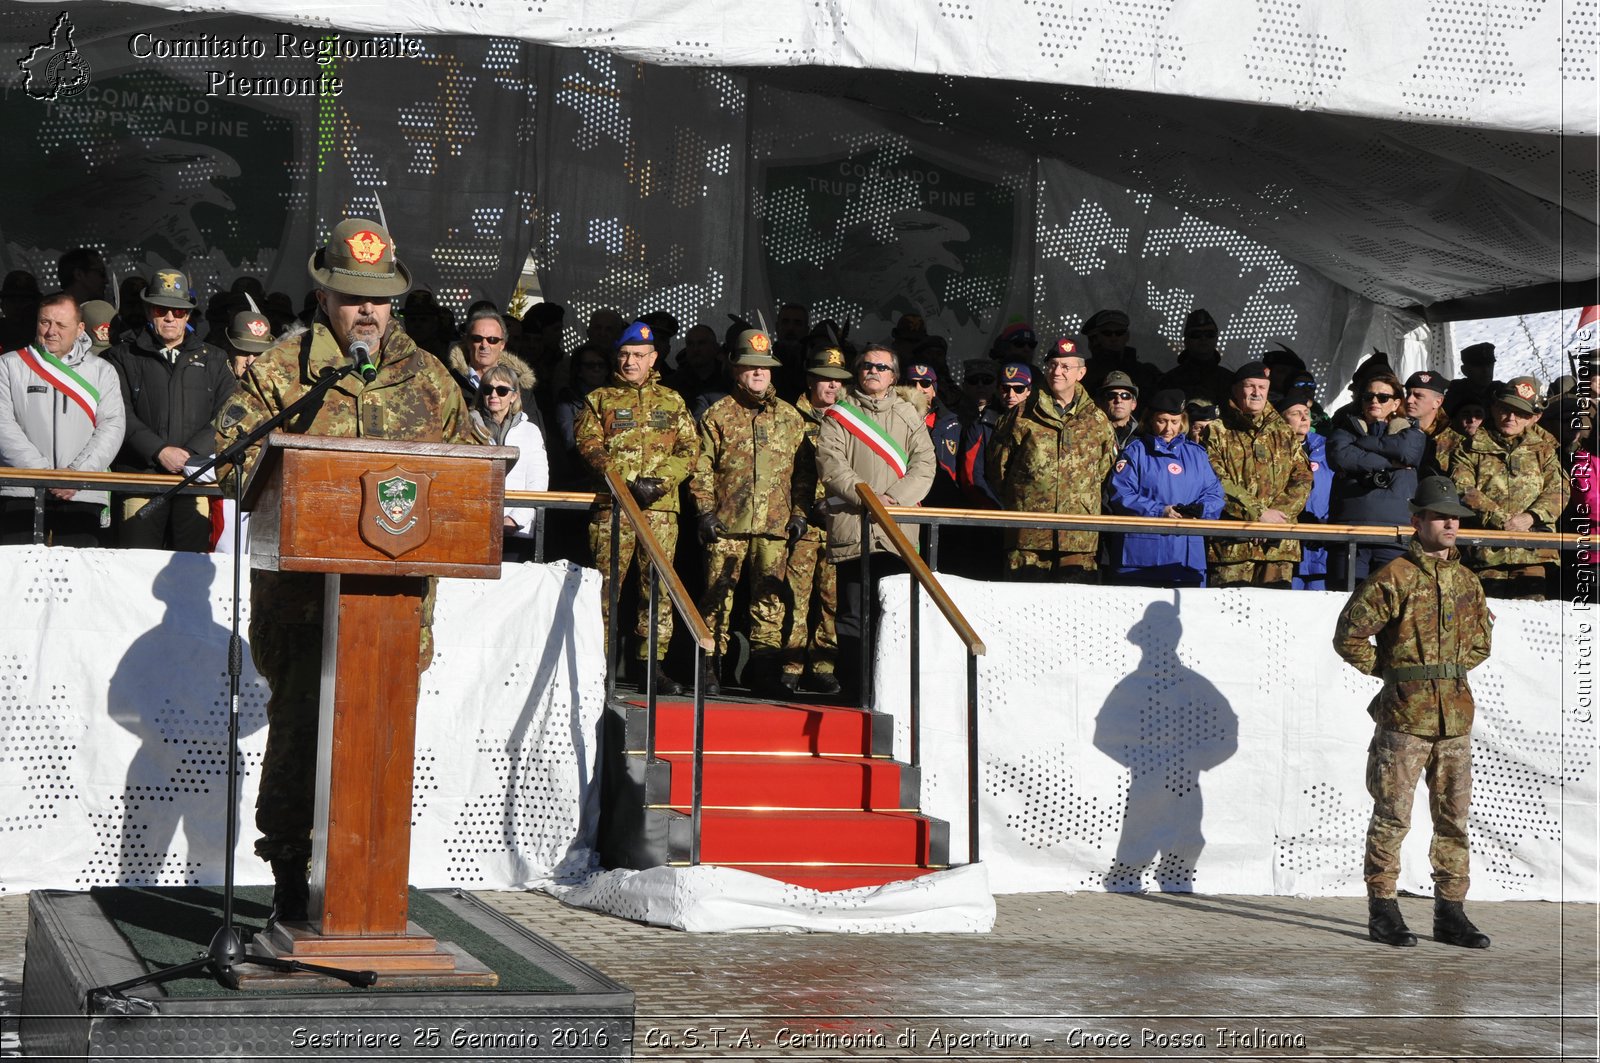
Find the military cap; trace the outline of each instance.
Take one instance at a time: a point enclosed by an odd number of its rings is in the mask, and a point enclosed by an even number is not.
[[[1493,387],[1493,401],[1499,403],[1526,414],[1534,414],[1538,412],[1540,391],[1537,379],[1530,376],[1520,376]]]
[[[1185,395],[1180,389],[1166,389],[1156,393],[1150,401],[1147,407],[1148,411],[1178,415],[1185,411]]]
[[[907,366],[905,376],[906,383],[938,383],[939,377],[936,369],[933,365],[926,363],[912,363]]]
[[[948,352],[948,341],[944,336],[930,335],[922,339],[915,349],[914,354],[919,355],[925,352],[939,351],[942,355]]]
[[[766,333],[758,329],[742,331],[736,338],[730,350],[730,365],[737,367],[761,367],[774,368],[779,367],[783,364],[772,354],[772,340]]]
[[[1014,322],[1003,329],[997,341],[997,346],[1018,346],[1037,347],[1037,336],[1030,322]]]
[[[234,315],[227,331],[227,338],[230,345],[238,350],[257,354],[262,353],[272,348],[276,341],[269,321],[263,314],[246,309]]]
[[[143,302],[148,305],[160,307],[193,310],[196,304],[191,291],[188,279],[180,270],[157,270],[142,296]]]
[[[679,323],[675,316],[665,310],[653,312],[643,315],[638,319],[652,326],[658,338],[668,340],[676,336],[679,330]]]
[[[1080,351],[1076,342],[1069,338],[1063,337],[1056,341],[1052,348],[1045,354],[1045,360],[1069,357],[1085,358],[1084,353]]]
[[[1217,329],[1218,327],[1212,315],[1206,309],[1200,308],[1192,311],[1186,316],[1184,327],[1185,335],[1199,330],[1208,329]]]
[[[1414,373],[1406,379],[1404,386],[1407,390],[1426,389],[1442,394],[1447,392],[1451,382],[1440,374],[1430,370],[1423,370]]]
[[[308,261],[308,271],[313,281],[322,287],[343,294],[376,298],[390,298],[407,292],[412,286],[411,274],[397,258],[392,237],[385,227],[365,218],[346,219],[336,226],[326,246],[313,252]]]
[[[826,379],[841,380],[853,379],[844,355],[837,347],[823,347],[813,353],[807,358],[806,369],[808,374]]]
[[[1189,415],[1191,422],[1200,421],[1213,421],[1220,417],[1219,407],[1214,403],[1201,399],[1189,400],[1185,405],[1184,410]]]
[[[1082,326],[1081,333],[1086,335],[1107,327],[1127,329],[1131,321],[1128,314],[1121,310],[1103,309],[1094,313]]]
[[[1032,388],[1032,367],[1026,362],[1008,362],[1001,369],[1001,379],[1003,384],[1022,384]]]
[[[1306,389],[1300,388],[1293,388],[1281,393],[1274,393],[1269,396],[1269,400],[1274,409],[1281,413],[1297,405],[1309,406],[1312,401],[1312,393]]]
[[[1269,379],[1264,363],[1258,361],[1246,364],[1236,369],[1231,380],[1234,385],[1246,380],[1257,379]]]
[[[636,319],[626,327],[619,337],[615,344],[616,349],[632,345],[655,345],[655,330],[647,323]]]
[[[1464,348],[1459,352],[1460,360],[1463,365],[1472,364],[1492,364],[1495,360],[1495,345],[1490,342],[1480,342]]]
[[[402,306],[402,315],[434,312],[438,309],[434,293],[422,287],[411,291],[407,295]]]
[[[1352,375],[1352,385],[1359,385],[1377,374],[1393,372],[1388,353],[1374,348],[1373,352],[1357,366]]]
[[[1475,515],[1474,511],[1462,502],[1457,486],[1453,480],[1444,476],[1430,476],[1421,480],[1409,505],[1412,513],[1433,512],[1443,515],[1469,518]]]
[[[1107,374],[1100,384],[1098,390],[1102,393],[1114,389],[1124,389],[1130,391],[1136,399],[1140,390],[1126,373],[1119,371],[1114,371]]]
[[[927,335],[927,330],[924,318],[920,314],[908,314],[901,315],[892,331],[893,337],[898,340],[904,340]]]
[[[1262,355],[1259,361],[1262,366],[1267,367],[1287,366],[1299,369],[1305,369],[1306,365],[1303,359],[1292,349],[1281,343],[1276,343],[1275,348]]]
[[[564,305],[548,302],[542,302],[532,306],[523,316],[524,325],[534,324],[542,328],[554,324],[562,324],[565,314],[565,309]]]
[[[104,352],[111,344],[110,330],[112,321],[117,313],[116,308],[110,303],[103,300],[90,300],[82,304],[79,309],[85,330],[91,339],[91,350],[95,353]]]

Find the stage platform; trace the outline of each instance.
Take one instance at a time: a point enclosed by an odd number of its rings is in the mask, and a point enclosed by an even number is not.
[[[191,889],[36,891],[29,897],[26,959],[19,1022],[20,1048],[27,1057],[84,1060],[181,1057],[189,1060],[334,1058],[567,1059],[627,1058],[632,1054],[633,993],[472,896],[455,891],[413,895],[412,918],[425,930],[469,954],[499,976],[496,989],[421,989],[394,983],[356,990],[329,979],[310,978],[299,988],[227,989],[208,979],[193,978],[129,989],[124,1000],[91,991],[200,954],[218,924],[219,891]],[[247,935],[265,919],[267,890],[246,890],[237,902],[238,922]]]

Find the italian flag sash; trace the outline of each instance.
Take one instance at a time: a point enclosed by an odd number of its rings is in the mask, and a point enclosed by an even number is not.
[[[845,399],[840,399],[827,409],[825,414],[836,419],[853,436],[884,460],[895,473],[897,478],[903,478],[907,473],[908,459],[905,451],[867,412]]]
[[[100,394],[89,382],[38,343],[16,351],[21,359],[36,375],[79,406],[93,425],[97,425],[96,414]]]

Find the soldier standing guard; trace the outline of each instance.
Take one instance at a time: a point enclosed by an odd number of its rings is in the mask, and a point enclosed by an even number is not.
[[[625,328],[616,344],[615,369],[610,385],[594,389],[586,397],[574,425],[575,449],[601,483],[597,488],[605,499],[592,514],[589,535],[591,551],[603,579],[602,602],[609,623],[611,540],[611,505],[603,479],[607,469],[616,469],[645,515],[652,532],[669,558],[674,554],[678,537],[679,485],[692,474],[699,452],[696,425],[679,393],[663,385],[655,368],[658,355],[651,326],[637,321]],[[655,669],[656,691],[668,695],[681,693],[681,685],[661,671],[673,628],[672,610],[662,594],[657,621],[657,661],[648,665],[648,557],[636,547],[633,529],[624,520],[619,535],[618,575],[622,577],[633,559],[640,584],[635,633],[639,641],[633,676],[643,686],[647,666]]]
[[[1466,675],[1490,654],[1492,618],[1479,579],[1461,563],[1455,544],[1461,518],[1473,516],[1448,477],[1428,477],[1419,486],[1411,504],[1414,536],[1406,553],[1381,568],[1353,593],[1339,618],[1332,644],[1341,657],[1363,673],[1383,677],[1384,686],[1367,709],[1377,723],[1367,762],[1367,787],[1375,802],[1367,833],[1364,869],[1369,901],[1369,937],[1393,946],[1414,946],[1417,940],[1404,923],[1396,896],[1401,844],[1407,832],[1418,778],[1426,778],[1433,829],[1430,853],[1435,889],[1434,940],[1469,948],[1489,948],[1490,940],[1467,919],[1462,906],[1469,886],[1468,817],[1470,793],[1471,730],[1475,706]]]
[[[237,391],[217,419],[218,447],[227,447],[310,390],[324,370],[349,366],[351,343],[367,343],[377,376],[367,383],[360,374],[347,375],[328,392],[303,431],[313,435],[450,443],[473,443],[460,389],[440,361],[418,347],[393,319],[390,299],[410,289],[410,274],[398,260],[389,230],[373,221],[357,218],[339,223],[326,246],[314,252],[308,263],[318,307],[310,329],[281,341],[244,371]],[[252,572],[249,635],[253,662],[270,687],[268,733],[257,803],[257,854],[271,865],[275,879],[273,921],[304,921],[307,913],[323,638],[324,577],[318,573]],[[432,660],[431,624],[435,587],[431,579],[422,606],[422,639],[416,667],[423,671]],[[245,469],[254,464],[259,444],[246,456]]]
[[[771,386],[772,370],[783,366],[771,353],[771,339],[760,330],[745,330],[736,338],[731,353],[732,393],[712,404],[701,418],[699,455],[691,489],[699,515],[698,532],[705,551],[706,589],[700,608],[717,641],[714,654],[702,661],[701,690],[712,695],[720,690],[718,664],[727,650],[733,595],[747,556],[752,570],[749,614],[754,673],[751,690],[766,696],[784,696],[797,690],[798,675],[780,671],[788,546],[805,534],[816,485],[815,464],[810,459],[803,419]]]
[[[783,658],[784,686],[798,685],[809,663],[805,684],[812,691],[829,695],[840,694],[842,687],[835,673],[838,646],[836,626],[838,597],[836,567],[825,560],[827,504],[825,486],[818,479],[810,506],[808,528],[791,546],[787,570],[791,606]],[[806,445],[799,460],[815,471],[817,442],[827,409],[836,402],[850,376],[845,355],[836,347],[826,347],[811,354],[806,362],[807,388],[795,405],[804,422]],[[816,614],[815,623],[810,622],[813,600]]]

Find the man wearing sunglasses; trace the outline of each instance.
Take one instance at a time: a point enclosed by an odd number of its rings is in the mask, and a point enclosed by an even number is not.
[[[1201,308],[1188,313],[1184,325],[1184,345],[1173,368],[1160,376],[1156,391],[1175,390],[1183,392],[1189,402],[1201,400],[1213,403],[1225,401],[1231,392],[1231,373],[1221,367],[1218,324],[1208,310]]]
[[[1082,385],[1095,395],[1105,378],[1112,372],[1122,372],[1141,390],[1152,394],[1159,375],[1155,367],[1140,361],[1135,348],[1129,345],[1130,321],[1128,314],[1120,310],[1102,309],[1090,316],[1082,327],[1082,335],[1090,352]]]
[[[484,374],[497,365],[505,365],[515,373],[524,413],[534,418],[543,432],[543,420],[537,418],[534,391],[537,379],[534,370],[520,357],[508,349],[506,321],[499,312],[491,309],[480,309],[471,315],[463,328],[461,339],[451,345],[447,357],[449,368],[462,384],[463,396],[469,407],[476,404],[479,390]]]
[[[187,277],[178,270],[158,270],[144,293],[146,328],[107,351],[106,357],[118,373],[127,421],[123,444],[112,470],[126,472],[180,474],[191,456],[207,456],[215,451],[214,421],[238,386],[225,352],[198,339],[188,321],[196,304]],[[120,543],[126,547],[204,552],[209,550],[211,530],[208,499],[185,495],[147,514],[137,516],[150,502],[147,498],[122,497]]]

